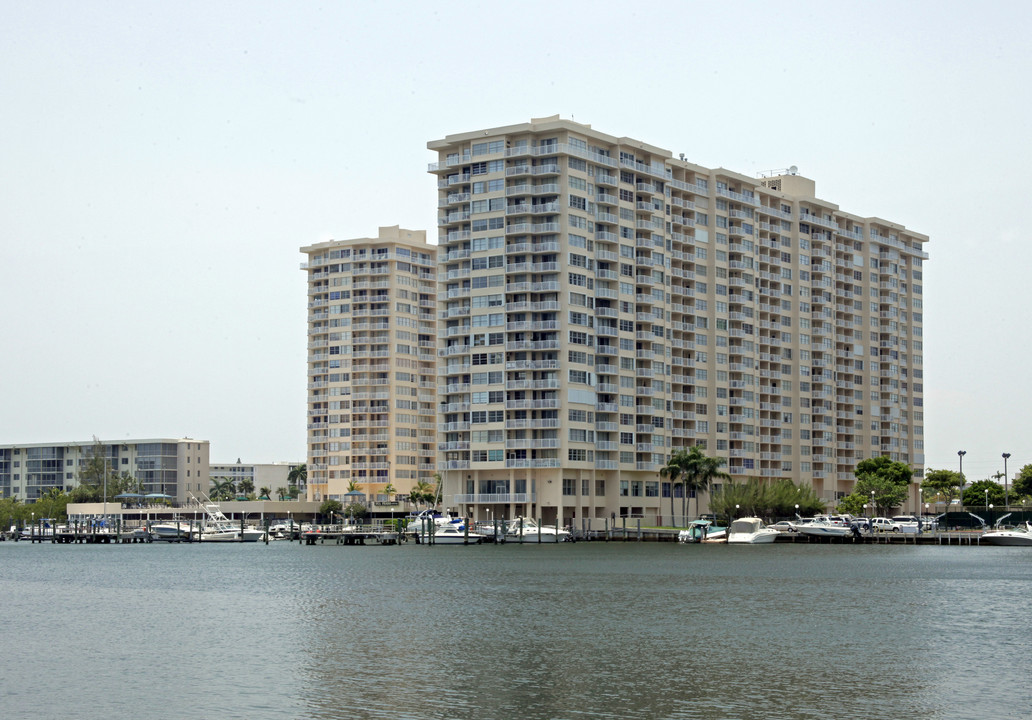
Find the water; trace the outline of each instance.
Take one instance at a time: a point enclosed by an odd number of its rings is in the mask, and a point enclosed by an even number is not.
[[[6,717],[74,717],[275,718],[632,719],[1025,718],[1032,717],[1032,648],[1028,636],[1032,554],[1028,549],[834,545],[710,546],[645,543],[582,543],[540,547],[302,546],[296,543],[205,545],[58,546],[0,543],[4,659],[0,661],[0,703]]]

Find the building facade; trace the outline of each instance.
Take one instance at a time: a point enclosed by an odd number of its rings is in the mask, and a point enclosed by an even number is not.
[[[192,493],[207,492],[209,479],[209,441],[185,439],[152,439],[111,442],[100,441],[109,471],[119,475],[127,473],[140,483],[140,493],[165,495],[184,503]],[[79,473],[93,456],[96,441],[45,443],[17,445],[0,445],[0,491],[3,497],[13,497],[31,503],[54,488],[69,492],[79,484]]]
[[[378,237],[324,242],[300,248],[309,260],[301,266],[308,274],[308,405],[307,460],[308,500],[341,499],[353,487],[374,502],[386,500],[388,482],[398,495],[405,496],[419,480],[432,484],[436,469],[436,396],[437,288],[436,247],[426,244],[425,231],[404,230],[397,227],[380,227]]]
[[[457,134],[427,144],[439,157],[428,169],[437,179],[439,212],[440,461],[445,503],[482,518],[529,514],[551,523],[624,516],[669,521],[672,487],[657,474],[673,451],[696,444],[729,462],[724,469],[736,480],[787,478],[808,483],[830,504],[851,491],[855,463],[882,454],[923,471],[922,247],[928,238],[889,220],[854,215],[815,195],[815,183],[792,170],[760,178],[697,165],[636,139],[600,134],[589,126],[553,117],[521,124]],[[916,484],[908,504],[917,507]]]
[[[211,464],[209,468],[211,481],[227,479],[233,482],[238,489],[241,481],[250,481],[256,494],[264,487],[270,490],[269,499],[276,499],[280,490],[287,491],[289,487],[289,476],[292,469],[301,463],[278,462],[274,463],[243,463],[238,459],[236,463]]]

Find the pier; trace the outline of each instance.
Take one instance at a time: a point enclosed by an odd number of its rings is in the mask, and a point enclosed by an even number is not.
[[[395,545],[404,540],[404,535],[394,530],[388,530],[382,527],[368,526],[320,526],[301,534],[305,545],[324,544],[328,541],[334,544],[343,545],[365,545],[367,541],[373,542],[384,545]]]

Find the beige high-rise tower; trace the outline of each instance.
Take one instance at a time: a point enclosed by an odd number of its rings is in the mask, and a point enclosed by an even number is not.
[[[419,480],[431,483],[436,472],[436,247],[426,244],[425,232],[381,226],[378,237],[324,242],[300,248],[309,258],[302,268],[308,272],[308,500],[342,499],[353,485],[372,502],[388,502],[386,488],[389,482],[403,498]]]
[[[623,517],[670,522],[672,487],[657,474],[673,450],[697,444],[727,461],[733,479],[786,478],[809,483],[831,504],[851,490],[856,461],[885,454],[923,471],[922,266],[926,237],[891,221],[854,215],[815,195],[815,184],[792,169],[760,178],[702,167],[638,140],[599,133],[589,126],[555,117],[454,135],[427,144],[440,158],[428,168],[439,179],[441,458],[445,504],[484,519],[524,514],[579,525],[581,519]],[[916,484],[906,506],[916,510]]]

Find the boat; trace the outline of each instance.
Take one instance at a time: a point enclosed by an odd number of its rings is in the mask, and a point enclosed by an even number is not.
[[[851,535],[853,531],[850,525],[838,519],[826,516],[817,516],[809,520],[803,519],[792,524],[796,531],[802,534],[813,537],[845,537]]]
[[[411,517],[404,531],[405,533],[416,535],[425,533],[428,526],[442,527],[451,524],[458,524],[462,522],[460,518],[455,518],[448,516],[443,516],[432,510],[425,510],[414,516]]]
[[[193,529],[188,521],[169,521],[165,522],[152,523],[149,530],[151,538],[156,541],[177,542],[185,540],[190,540]]]
[[[265,538],[265,530],[248,527],[233,522],[223,514],[218,504],[207,498],[207,502],[202,505],[207,517],[199,535],[202,542],[257,542]]]
[[[485,539],[498,542],[503,541],[506,530],[506,525],[505,521],[480,521],[475,524],[474,528],[476,532],[484,536]]]
[[[690,522],[688,528],[679,532],[678,537],[678,541],[682,543],[711,542],[723,542],[726,538],[726,528],[714,525],[711,520],[700,519]]]
[[[465,524],[450,523],[437,526],[430,542],[434,544],[463,545],[461,544],[479,544],[484,540],[485,536],[479,533],[471,531],[467,533]],[[423,543],[428,543],[428,535],[425,533],[421,533],[416,536],[418,542]]]
[[[766,527],[760,518],[752,517],[745,517],[733,521],[727,531],[727,544],[760,544],[773,543],[780,533],[776,529]]]
[[[989,532],[983,533],[980,538],[979,542],[992,545],[1011,546],[1032,546],[1032,522],[1025,521],[1024,525],[1010,529],[996,530]]]
[[[570,540],[572,535],[567,531],[553,526],[539,525],[533,519],[520,517],[509,523],[505,536],[505,542],[542,543],[553,543]]]
[[[269,527],[269,534],[271,539],[286,539],[288,540],[297,538],[301,531],[301,525],[292,519],[275,523]]]

